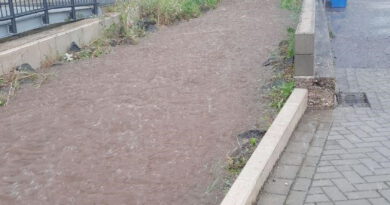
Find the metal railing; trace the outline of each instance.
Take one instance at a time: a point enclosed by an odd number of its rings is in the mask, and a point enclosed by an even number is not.
[[[43,24],[50,24],[49,14],[49,10],[54,9],[66,8],[70,8],[70,20],[76,20],[76,7],[85,6],[93,6],[93,14],[97,15],[98,11],[98,4],[97,0],[0,0],[0,22],[2,21],[11,20],[10,29],[10,33],[17,33],[16,23],[16,19],[20,17],[38,13],[43,13]]]

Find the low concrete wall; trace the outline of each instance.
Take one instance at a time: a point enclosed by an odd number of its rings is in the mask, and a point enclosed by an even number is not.
[[[119,17],[116,13],[107,17],[103,17],[94,19],[88,19],[54,28],[49,31],[45,31],[8,42],[0,44],[0,74],[4,74],[9,72],[14,68],[24,63],[29,63],[34,69],[41,67],[46,61],[56,59],[66,53],[72,42],[74,42],[82,46],[87,45],[91,42],[99,38],[103,33],[105,28],[110,25],[119,21]]]
[[[307,106],[308,92],[306,89],[295,89],[272,124],[258,146],[237,178],[222,202],[221,205],[251,205],[254,203],[259,192],[269,175],[278,159],[288,142],[291,135],[305,111]]]
[[[296,30],[295,37],[295,76],[314,76],[314,61],[315,39],[315,24],[316,0],[304,0],[302,3],[302,8],[299,22]]]
[[[295,76],[297,87],[308,89],[309,95],[308,109],[332,109],[336,104],[334,95],[336,90],[335,87],[335,78],[334,61],[331,42],[330,30],[326,13],[326,9],[323,0],[305,0],[300,23],[297,28],[296,37],[296,44],[295,67],[296,71]]]

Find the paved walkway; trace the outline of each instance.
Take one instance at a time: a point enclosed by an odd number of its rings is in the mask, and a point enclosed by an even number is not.
[[[390,204],[390,80],[390,37],[390,30],[388,26],[390,22],[390,2],[382,0],[356,0],[348,2],[347,11],[335,12],[328,12],[335,37],[333,47],[336,58],[337,85],[341,92],[365,92],[372,107],[346,106],[339,106],[333,111],[313,111],[306,114],[291,139],[285,151],[259,196],[258,205],[276,205],[280,204],[299,205],[326,205],[330,204],[343,205],[383,205]]]

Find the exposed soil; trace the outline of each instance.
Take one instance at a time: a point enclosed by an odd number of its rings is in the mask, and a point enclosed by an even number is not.
[[[237,136],[237,141],[238,145],[230,155],[229,155],[227,160],[226,171],[220,175],[220,179],[219,183],[215,183],[216,189],[227,192],[231,187],[251,156],[264,135],[266,131],[262,130],[249,130],[243,133],[242,133]]]
[[[308,108],[317,110],[320,109],[332,109],[334,108],[336,104],[335,97],[335,79],[331,78],[316,78],[314,79],[297,79],[297,87],[302,88],[307,88],[308,90]]]
[[[39,88],[27,87],[20,90],[7,106],[0,109],[0,204],[29,204],[33,205],[58,204],[143,204],[180,205],[219,204],[224,192],[213,188],[213,184],[223,169],[227,156],[237,145],[236,136],[247,130],[267,127],[264,115],[269,104],[263,98],[264,92],[262,88],[272,75],[271,69],[261,66],[271,51],[275,50],[282,39],[286,38],[286,27],[290,24],[287,12],[280,9],[278,0],[225,0],[215,9],[196,19],[161,29],[145,38],[136,46],[118,46],[109,54],[100,58],[53,67],[56,77]]]

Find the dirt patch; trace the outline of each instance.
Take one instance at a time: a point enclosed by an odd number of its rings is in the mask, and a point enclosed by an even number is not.
[[[335,79],[331,78],[320,78],[318,79],[296,79],[297,85],[297,87],[301,88],[305,88],[308,89],[308,108],[311,109],[332,109],[334,108],[336,104],[335,97]]]
[[[267,120],[263,118],[270,103],[264,100],[265,92],[263,87],[272,75],[272,71],[262,66],[269,53],[277,47],[280,40],[285,38],[286,25],[290,24],[288,13],[280,10],[278,0],[260,1],[225,0],[217,8],[196,19],[169,27],[161,27],[158,32],[149,35],[134,46],[116,46],[110,53],[99,58],[65,64],[54,67],[57,77],[39,88],[29,87],[21,89],[8,106],[0,109],[0,161],[0,200],[7,204],[160,204],[179,205],[218,204],[223,196],[223,191],[212,188],[212,184],[222,171],[227,156],[237,145],[236,135],[246,130],[267,128]]]

